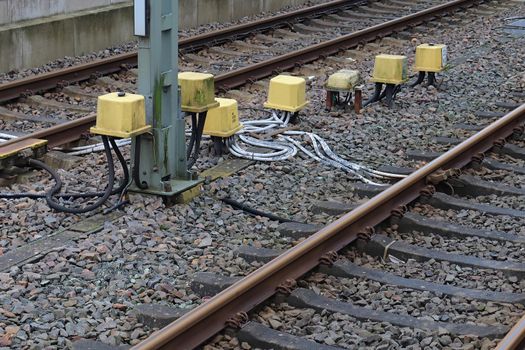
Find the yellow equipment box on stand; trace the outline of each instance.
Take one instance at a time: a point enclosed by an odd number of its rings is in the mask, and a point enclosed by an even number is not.
[[[407,67],[407,57],[402,55],[398,55],[380,54],[375,57],[375,62],[373,74],[371,81],[375,83],[375,88],[374,95],[363,105],[365,106],[371,103],[379,101],[384,98],[386,98],[387,105],[392,108],[393,104],[393,101],[396,95],[401,89],[401,85],[408,80]],[[383,84],[386,84],[385,90],[382,93]]]
[[[307,106],[308,102],[306,99],[306,82],[304,78],[282,75],[280,75],[271,79],[270,83],[268,99],[264,106],[266,108],[295,113]]]
[[[123,92],[105,94],[98,98],[96,126],[89,130],[94,134],[110,136],[121,138],[128,138],[133,137],[151,130],[151,126],[146,125],[145,110],[145,105],[144,96],[132,94],[127,94]]]
[[[436,73],[439,73],[443,71],[447,63],[447,46],[442,44],[422,44],[416,47],[416,56],[414,69],[419,72],[418,78],[416,82],[411,85],[415,86],[423,82],[427,73],[428,73],[428,85],[437,86]]]

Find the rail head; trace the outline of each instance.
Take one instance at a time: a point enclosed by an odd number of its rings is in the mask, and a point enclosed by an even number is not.
[[[525,316],[523,316],[513,327],[502,340],[501,340],[495,350],[521,350],[525,348]]]

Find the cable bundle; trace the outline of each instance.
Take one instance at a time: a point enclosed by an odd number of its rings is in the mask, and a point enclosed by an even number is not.
[[[269,149],[273,151],[267,152],[260,152],[250,151],[243,149],[234,136],[230,137],[226,143],[230,151],[233,155],[238,157],[261,161],[279,161],[286,160],[296,155],[299,150],[311,158],[319,162],[342,170],[353,175],[358,179],[366,183],[378,185],[373,179],[399,179],[407,176],[377,171],[356,163],[351,162],[342,158],[333,151],[325,140],[316,134],[308,132],[291,130],[286,130],[290,121],[292,114],[286,111],[281,117],[274,112],[264,111],[271,114],[271,117],[260,120],[253,120],[243,121],[244,129],[240,131],[237,135],[240,141],[251,146]],[[277,129],[285,129],[274,135],[278,138],[271,141],[258,139],[244,134],[245,133],[250,133],[254,134],[261,133]],[[308,150],[306,145],[293,138],[295,136],[300,136],[308,138],[313,148],[313,151]]]

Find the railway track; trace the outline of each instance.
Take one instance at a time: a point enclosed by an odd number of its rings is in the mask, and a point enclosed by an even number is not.
[[[470,120],[473,124],[465,125],[437,140],[431,152],[406,152],[414,166],[440,158],[415,172],[407,179],[390,187],[387,191],[379,193],[380,189],[341,180],[344,192],[351,192],[353,201],[317,203],[318,208],[330,221],[354,208],[356,202],[365,203],[319,231],[319,225],[284,224],[278,228],[282,237],[290,236],[290,242],[298,243],[293,249],[283,254],[272,245],[264,246],[272,249],[260,250],[253,247],[242,248],[233,255],[225,255],[225,259],[242,260],[244,269],[252,269],[273,258],[278,258],[243,280],[222,278],[218,284],[216,277],[209,274],[192,276],[194,292],[203,298],[213,297],[215,292],[235,283],[232,287],[186,315],[178,321],[137,346],[137,348],[170,348],[169,344],[177,344],[177,349],[202,344],[209,348],[294,348],[314,347],[319,348],[349,346],[378,348],[424,346],[428,340],[428,346],[452,346],[460,340],[465,347],[471,341],[475,348],[494,344],[492,338],[501,338],[523,313],[522,302],[523,289],[512,273],[506,274],[507,268],[491,269],[520,259],[521,232],[515,231],[522,219],[504,214],[488,214],[510,219],[493,230],[480,228],[478,223],[469,223],[470,217],[458,217],[456,222],[445,204],[440,208],[432,206],[446,194],[461,203],[465,195],[481,194],[471,200],[488,200],[479,196],[494,195],[486,192],[475,192],[468,181],[468,176],[483,176],[487,169],[506,167],[505,181],[519,188],[523,163],[517,155],[507,153],[523,145],[519,130],[514,127],[523,124],[523,108],[490,126],[487,131],[478,132],[487,121],[496,118],[504,109],[495,105],[491,119]],[[118,242],[107,255],[99,244],[99,238],[94,242],[83,236],[77,241],[83,251],[71,250],[81,258],[74,262],[72,271],[66,270],[73,278],[59,279],[68,289],[68,302],[75,300],[73,291],[80,293],[75,278],[80,279],[79,267],[96,271],[97,277],[113,283],[111,275],[121,274],[120,269],[114,270],[104,266],[113,259],[125,260],[119,265],[124,272],[133,261],[148,261],[147,257],[134,255],[137,249],[162,252],[165,247],[146,244],[141,237],[153,235],[138,231],[134,209],[125,220],[126,237],[113,238],[120,233],[110,233],[110,242]],[[164,298],[172,302],[174,290],[168,287],[159,287],[160,283],[153,277],[147,286],[135,287],[140,275],[134,275],[133,280],[108,293],[115,293],[111,304],[102,308],[123,310],[130,305],[119,302],[132,286],[142,298],[140,302],[149,303],[159,293],[164,292]],[[257,225],[269,226],[269,230],[275,230],[275,225],[268,225],[259,219],[251,221],[238,212],[233,213],[236,220],[218,219],[215,210],[212,218],[219,223],[213,229],[224,235],[241,219],[251,222],[253,232],[243,232],[241,242],[255,240],[258,233]],[[175,231],[184,230],[186,236],[192,237],[194,231],[202,223],[196,219],[193,228],[185,227],[192,216],[204,215],[196,205],[188,209],[169,211],[166,207],[153,221],[165,215],[174,217],[182,222]],[[206,253],[193,258],[189,250],[183,253],[178,251],[168,258],[171,274],[183,273],[184,264],[181,260],[206,260]],[[443,244],[445,253],[456,256],[467,255],[463,261],[435,258],[431,261],[423,261],[420,255],[413,253],[422,250],[439,252]],[[37,249],[43,257],[24,267],[24,271],[32,271],[31,266],[44,271],[54,264],[54,253],[46,254]],[[492,147],[494,139],[501,153],[487,155],[481,165],[481,172],[464,166],[469,162],[479,163],[482,152]],[[280,166],[259,169],[265,173],[271,171],[283,178],[298,170],[295,166],[287,170]],[[453,250],[454,244],[468,246],[473,238],[485,249],[482,253],[474,248],[461,252]],[[450,281],[441,279],[441,275],[428,275],[428,270],[418,270],[421,264],[435,270],[450,270]],[[139,323],[148,323],[147,319],[176,317],[163,307],[162,315],[143,315]],[[98,289],[108,294],[104,282],[89,280],[87,287],[95,293]],[[466,138],[475,133],[474,138],[443,155],[435,153],[442,153],[461,138]],[[472,257],[487,261],[495,266],[468,266],[461,263],[472,261]],[[72,255],[66,248],[66,258],[58,262],[57,274],[62,274]],[[85,228],[74,228],[51,239],[60,242],[73,232],[85,232]],[[304,119],[307,125],[317,130],[325,127],[312,116]],[[316,333],[326,334],[336,323],[345,328],[345,332],[335,330],[335,335],[314,337]],[[155,237],[170,248],[187,237],[175,237],[175,243],[171,232],[168,242]],[[434,223],[423,220],[425,216],[450,220],[456,226],[442,225],[445,220]],[[406,300],[411,309],[409,317],[395,309]],[[8,270],[18,283],[33,285],[29,276],[18,279],[17,274]],[[520,190],[506,187],[510,194],[500,197],[519,199]],[[465,174],[455,179],[456,173],[443,173],[439,170],[462,168]],[[475,279],[488,274],[494,276],[488,286]],[[226,324],[234,329],[208,340],[210,336],[223,329]],[[500,139],[513,133],[517,140],[510,140],[506,146],[501,144]],[[242,89],[251,98],[258,94],[257,87]],[[102,326],[110,322],[106,319],[100,326],[107,342],[112,328],[106,331]],[[340,126],[350,121],[333,119],[327,122]],[[139,217],[140,225],[152,226],[150,219]],[[321,69],[316,66],[304,67],[295,68],[295,73],[310,69]],[[283,204],[285,214],[293,212],[297,208]],[[457,209],[455,213],[470,214],[474,209]],[[306,168],[319,178],[327,173]],[[210,205],[211,197],[198,204],[205,208]],[[59,145],[62,131],[56,130],[54,134]],[[499,252],[500,242],[505,242],[506,253]],[[143,267],[132,265],[132,271],[146,271]],[[195,245],[206,245],[205,239],[198,238]],[[173,272],[172,267],[174,258],[180,269]],[[413,333],[404,333],[407,328],[422,329]],[[112,251],[122,251],[122,255],[111,257]],[[517,96],[511,104],[522,102],[522,97]],[[375,227],[376,235],[370,236],[371,230],[365,227]],[[433,196],[430,182],[439,191]],[[459,309],[470,302],[473,309]],[[390,342],[377,334],[389,334]],[[57,294],[47,286],[42,287],[52,294]],[[6,259],[0,259],[0,266],[4,268]],[[253,305],[261,302],[261,307],[252,310]],[[116,310],[111,314],[120,323]],[[27,297],[34,300],[32,292],[28,291]],[[408,213],[403,206],[410,202]],[[161,274],[163,270],[153,269],[154,273]],[[255,180],[255,186],[266,184]],[[244,300],[236,299],[238,291]],[[275,298],[269,298],[277,291],[279,295]],[[366,53],[372,58],[375,50]],[[221,208],[221,212],[232,213],[227,209]],[[332,61],[333,66],[345,65]],[[94,265],[104,265],[98,271]],[[447,312],[457,307],[455,314]],[[12,256],[9,249],[4,257]],[[67,128],[67,123],[56,126]],[[432,237],[429,242],[421,237]],[[411,169],[398,169],[410,173]],[[307,177],[298,173],[294,177]],[[153,322],[152,329],[160,324]],[[512,213],[524,212],[522,208]],[[427,235],[425,229],[434,231]],[[491,320],[490,314],[498,314]],[[86,336],[93,337],[94,331]],[[476,191],[481,191],[478,183]],[[18,250],[30,251],[22,247]],[[181,314],[179,309],[173,314]],[[387,112],[378,107],[381,113]],[[108,229],[116,232],[113,226]]]
[[[182,40],[180,46],[182,53],[182,70],[207,70],[216,73],[216,86],[219,91],[227,91],[269,76],[278,71],[284,71],[377,39],[405,29],[477,4],[476,0],[459,0],[435,6],[430,2],[406,2],[397,1],[384,3],[376,2],[366,4],[359,2],[336,1],[283,15],[269,20],[262,20]],[[136,54],[130,53],[42,75],[0,85],[0,102],[8,102],[23,97],[0,111],[4,121],[4,132],[14,131],[23,133],[19,138],[4,142],[0,147],[0,154],[5,154],[21,147],[30,140],[41,138],[49,140],[49,147],[59,146],[62,139],[66,143],[86,132],[94,123],[95,117],[92,113],[95,109],[96,96],[108,89],[133,90],[136,78],[132,71],[127,71],[117,80],[100,76],[121,71],[123,67],[131,67],[136,64]],[[87,92],[84,87],[68,86],[93,78],[97,84],[89,86]],[[63,87],[58,93],[50,93],[45,98],[34,93]],[[31,135],[39,121],[46,126],[57,125]],[[213,62],[232,62],[233,66],[215,68]],[[392,13],[408,14],[402,18],[392,19]],[[272,30],[272,36],[254,33],[268,30]],[[332,29],[342,27],[334,39]],[[233,39],[247,37],[248,42],[240,42]],[[288,30],[276,29],[283,25],[292,26]],[[211,48],[203,49],[206,41]],[[290,46],[298,49],[290,53]],[[307,24],[297,23],[302,18]],[[223,44],[226,39],[235,41]],[[48,114],[42,118],[34,115]],[[213,46],[217,42],[222,46]],[[267,52],[272,53],[270,59]]]
[[[504,279],[514,281],[525,273],[525,267],[522,263],[523,236],[432,220],[418,214],[418,202],[428,203],[443,209],[459,206],[464,209],[478,210],[495,215],[525,216],[523,211],[474,204],[436,191],[443,182],[473,196],[486,192],[504,196],[523,196],[523,190],[510,186],[505,187],[459,175],[462,170],[477,162],[499,142],[513,136],[522,137],[525,118],[525,104],[511,112],[387,189],[364,185],[349,190],[372,198],[327,226],[310,235],[314,227],[298,223],[286,224],[280,231],[306,236],[305,240],[280,255],[278,251],[245,247],[239,250],[239,256],[249,261],[271,261],[240,280],[223,276],[200,275],[192,284],[196,292],[204,296],[229,286],[223,291],[139,344],[134,349],[194,348],[202,344],[228,326],[238,330],[239,341],[246,342],[252,347],[287,349],[312,348],[327,349],[331,348],[280,330],[285,315],[299,315],[306,309],[313,309],[315,314],[327,313],[350,316],[353,321],[389,322],[399,327],[413,327],[457,337],[502,338],[514,321],[510,319],[498,319],[490,324],[477,324],[477,318],[447,323],[448,319],[396,315],[395,311],[387,312],[375,310],[374,306],[362,307],[353,296],[342,296],[360,278],[395,286],[390,303],[401,302],[407,290],[425,291],[424,301],[418,306],[424,310],[426,302],[431,303],[427,293],[475,300],[479,310],[487,308],[498,310],[498,306],[510,308],[515,320],[522,311],[525,294],[457,287],[452,283],[458,270],[451,270],[451,281],[430,282],[428,277],[424,279],[407,279],[392,270],[385,272],[377,268],[391,259],[399,264],[411,259],[418,261],[434,260],[453,264],[468,273],[477,274],[480,269],[490,273],[502,273]],[[406,237],[398,237],[403,234],[410,236],[417,231],[438,236],[454,237],[460,241],[472,239],[487,240],[497,250],[498,242],[518,247],[518,257],[500,256],[501,261],[476,257],[474,253],[462,254],[440,250],[439,244],[432,249],[416,244],[409,244]],[[375,268],[359,266],[351,262],[364,259],[362,255],[377,257]],[[276,294],[280,295],[267,309],[251,311]],[[524,337],[518,332],[508,334],[511,340]],[[283,327],[294,333],[304,333],[296,327]],[[435,310],[430,308],[420,316],[434,315]],[[303,320],[302,327],[313,324],[307,320]],[[356,240],[358,246],[345,251]],[[409,341],[397,345],[410,346]],[[511,304],[521,305],[514,310]],[[344,211],[344,204],[337,210]]]

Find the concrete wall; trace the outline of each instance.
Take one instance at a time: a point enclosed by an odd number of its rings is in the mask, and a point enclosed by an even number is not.
[[[179,0],[180,14],[180,24],[182,28],[188,28],[203,24],[215,22],[228,22],[237,20],[244,17],[253,15],[262,12],[275,11],[283,8],[287,6],[296,6],[307,2],[307,0]]]
[[[5,24],[11,24],[16,22],[57,15],[61,15],[108,5],[126,2],[131,2],[128,0],[0,0],[0,25]]]
[[[6,72],[16,69],[35,67],[65,56],[75,56],[102,49],[133,40],[133,15],[132,0],[0,0],[0,72]],[[308,0],[179,0],[181,28],[188,28],[212,22],[229,22],[265,11],[275,11],[289,5],[300,5]]]

